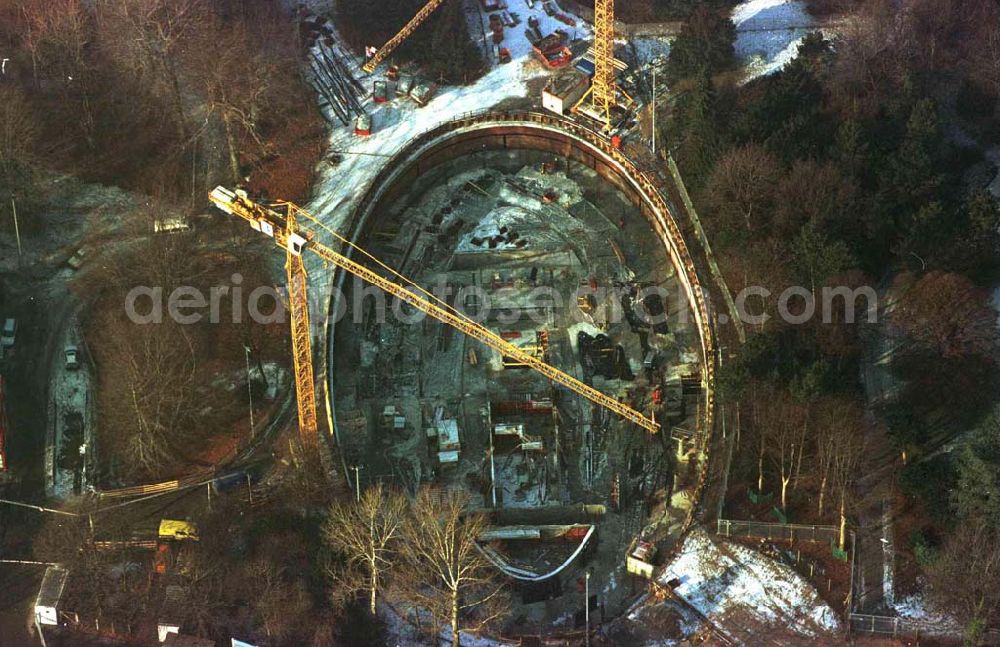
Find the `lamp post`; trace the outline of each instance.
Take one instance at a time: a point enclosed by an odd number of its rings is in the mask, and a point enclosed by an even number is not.
[[[589,647],[590,643],[590,632],[589,609],[589,589],[590,571],[588,570],[585,574],[585,646]]]
[[[12,193],[11,198],[11,203],[14,227],[18,251],[18,257],[20,258],[22,254],[22,248],[20,236],[19,231],[19,227],[16,209],[15,199]]]
[[[249,409],[251,432],[251,438],[255,434],[254,407],[252,389],[252,383],[250,369],[250,357],[249,359],[250,350],[249,346],[244,345],[246,364],[246,368],[248,384]]]
[[[351,469],[355,471],[355,476],[356,502],[360,502],[360,488],[359,473],[363,466],[352,466]]]

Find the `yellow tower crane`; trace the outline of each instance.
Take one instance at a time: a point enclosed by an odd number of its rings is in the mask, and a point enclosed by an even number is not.
[[[306,286],[306,272],[302,259],[303,251],[308,250],[324,260],[372,284],[429,316],[453,327],[490,348],[540,373],[552,381],[619,415],[652,433],[659,431],[659,424],[654,420],[596,389],[544,362],[533,354],[510,343],[495,333],[477,324],[464,314],[442,302],[432,302],[436,297],[415,285],[403,286],[318,242],[310,231],[297,225],[300,219],[319,224],[313,216],[293,203],[280,201],[265,205],[250,200],[244,191],[233,192],[220,185],[209,194],[209,199],[224,212],[243,218],[253,229],[273,238],[276,244],[286,251],[290,315],[300,434],[309,442],[314,442],[317,435],[317,419]],[[353,247],[393,275],[408,282],[403,276],[362,249],[331,231],[342,242]]]
[[[614,0],[595,0],[594,19],[594,27],[595,31],[593,51],[594,61],[594,73],[590,87],[573,108],[574,113],[584,103],[589,102],[604,123],[605,132],[612,130],[612,110],[619,102],[619,93],[631,104],[632,99],[617,86],[614,50]]]
[[[371,57],[361,68],[370,75],[382,61],[383,61],[408,37],[442,4],[445,0],[431,0],[423,6],[403,28],[380,48]]]

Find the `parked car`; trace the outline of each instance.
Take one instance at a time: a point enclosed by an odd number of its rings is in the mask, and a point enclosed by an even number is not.
[[[78,347],[74,345],[67,345],[64,352],[65,356],[65,366],[67,370],[77,370],[80,366],[80,356]]]
[[[67,261],[67,265],[74,270],[77,270],[82,265],[86,255],[86,250],[83,248],[79,248]]]
[[[4,322],[2,330],[0,333],[0,346],[7,347],[12,347],[15,342],[15,338],[17,327],[17,323],[15,319],[11,318],[7,318]]]

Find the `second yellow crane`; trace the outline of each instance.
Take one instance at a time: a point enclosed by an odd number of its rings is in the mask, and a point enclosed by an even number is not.
[[[370,75],[377,67],[384,60],[410,35],[442,4],[445,0],[431,0],[423,6],[403,28],[372,55],[361,68]]]

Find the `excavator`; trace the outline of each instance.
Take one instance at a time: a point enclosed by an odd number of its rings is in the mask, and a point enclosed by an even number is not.
[[[315,442],[317,437],[317,412],[308,307],[307,277],[302,255],[309,253],[377,287],[427,315],[458,330],[520,365],[526,366],[558,384],[652,433],[659,432],[660,426],[655,420],[549,364],[528,349],[519,348],[420,287],[360,247],[328,228],[301,207],[286,201],[265,203],[251,199],[245,190],[217,186],[209,195],[210,201],[225,213],[242,218],[256,231],[273,239],[275,244],[285,251],[289,307],[300,434],[306,442]],[[314,232],[299,222],[314,223],[380,268],[378,272],[320,242]],[[387,274],[405,283],[396,282],[382,274]]]

